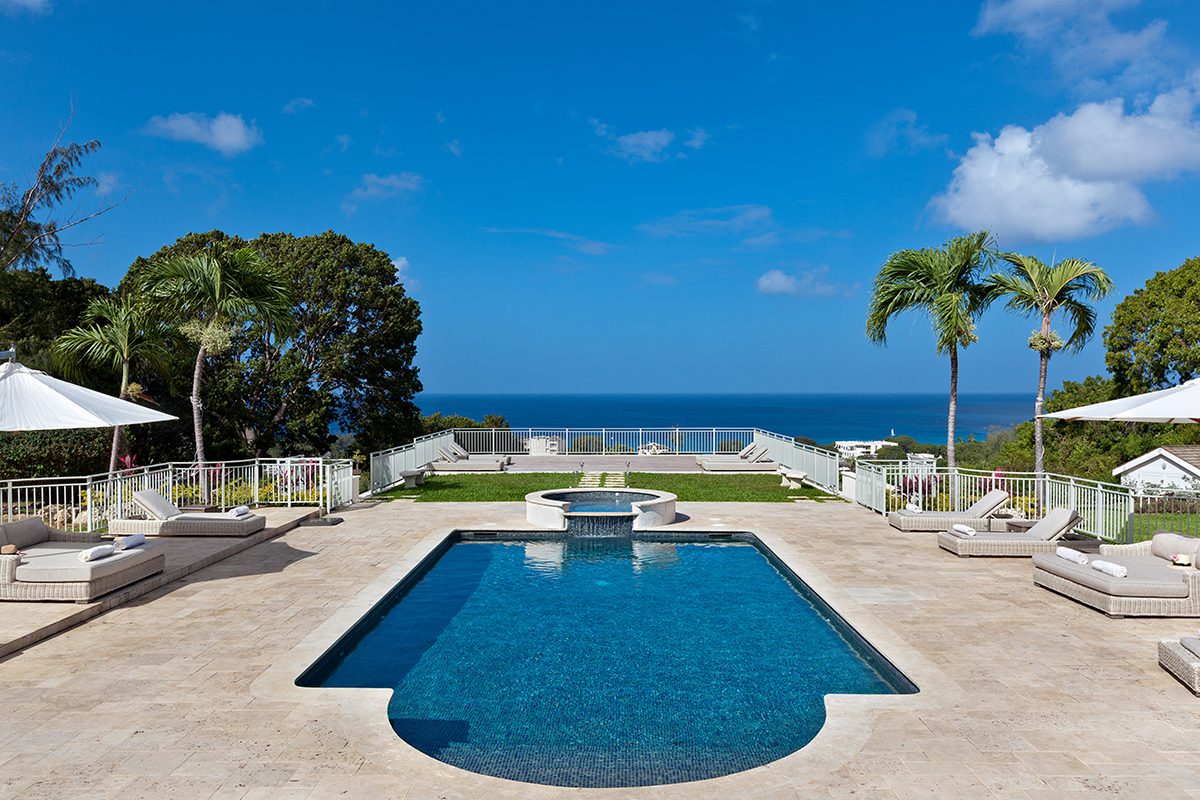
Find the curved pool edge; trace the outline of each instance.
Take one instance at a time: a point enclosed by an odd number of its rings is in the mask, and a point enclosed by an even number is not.
[[[560,531],[566,530],[568,519],[573,516],[611,518],[632,518],[633,530],[644,530],[674,523],[676,519],[677,495],[668,492],[630,487],[611,490],[615,492],[649,495],[649,499],[631,502],[632,511],[602,512],[570,512],[570,501],[558,499],[552,496],[572,492],[605,491],[604,489],[588,490],[577,487],[530,492],[525,496],[526,518],[529,523],[545,529]]]
[[[312,708],[322,724],[340,731],[357,751],[385,764],[417,792],[461,792],[473,797],[520,791],[522,797],[539,799],[582,793],[594,796],[686,799],[740,796],[769,796],[776,791],[791,793],[838,770],[860,752],[875,733],[875,717],[892,709],[916,710],[953,707],[962,695],[961,689],[933,662],[927,659],[801,556],[799,552],[772,531],[754,531],[758,540],[904,675],[921,688],[917,694],[825,696],[826,722],[807,745],[773,762],[736,773],[699,781],[630,788],[567,788],[482,775],[449,765],[415,748],[396,735],[386,713],[393,689],[300,688],[293,682],[403,580],[455,533],[479,528],[470,524],[426,534],[387,568],[256,679],[249,687],[253,695],[266,701],[285,701]],[[712,528],[686,526],[694,533],[711,532]]]

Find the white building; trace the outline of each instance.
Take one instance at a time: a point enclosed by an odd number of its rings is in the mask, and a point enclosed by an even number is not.
[[[1200,445],[1171,445],[1157,448],[1114,469],[1112,474],[1124,485],[1140,487],[1168,487],[1184,489],[1200,489]]]
[[[834,441],[834,445],[842,458],[851,459],[874,456],[881,449],[895,443],[884,440],[867,441],[863,440]]]

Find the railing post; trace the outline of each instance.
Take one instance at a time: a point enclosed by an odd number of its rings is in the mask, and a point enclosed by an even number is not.
[[[497,429],[492,427],[491,434],[491,445],[492,455],[497,455]]]
[[[86,480],[85,490],[87,498],[87,528],[88,532],[95,530],[94,519],[94,506],[92,494],[92,477],[88,476]],[[11,481],[10,483],[10,497],[11,495]]]

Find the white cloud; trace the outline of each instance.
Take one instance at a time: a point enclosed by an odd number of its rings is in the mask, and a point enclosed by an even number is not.
[[[596,135],[609,141],[610,145],[607,152],[632,163],[641,162],[661,162],[671,157],[670,148],[676,137],[674,133],[668,129],[648,130],[618,135],[614,133],[610,126],[592,117],[589,121]],[[703,139],[699,139],[699,146],[703,145]],[[696,139],[694,135],[689,141]]]
[[[345,153],[349,148],[352,143],[352,137],[348,134],[339,134],[334,137],[335,142],[340,152]]]
[[[313,99],[306,97],[298,97],[290,100],[282,106],[281,111],[286,114],[294,114],[313,107],[317,104]]]
[[[1167,63],[1174,60],[1175,48],[1166,40],[1167,22],[1156,19],[1139,30],[1122,30],[1111,21],[1112,13],[1138,6],[1141,0],[985,0],[974,32],[978,35],[1002,33],[1014,34],[1028,50],[1048,57],[1062,77],[1085,94],[1111,90],[1115,87],[1128,88],[1143,87],[1161,82],[1171,74]]]
[[[413,172],[406,172],[381,175],[374,173],[364,174],[360,185],[351,191],[342,205],[343,210],[348,216],[356,213],[360,202],[384,200],[406,195],[415,194],[423,190],[427,182],[423,176]]]
[[[1200,124],[1194,116],[1200,100],[1200,72],[1182,86],[1157,96],[1142,109],[1130,112],[1121,100],[1083,104],[1070,114],[1060,114],[1031,130],[1018,126],[1006,126],[995,139],[985,134],[975,134],[975,144],[961,160],[947,189],[930,202],[942,221],[962,228],[988,228],[998,235],[1048,240],[1078,238],[1093,235],[1122,225],[1144,223],[1153,215],[1140,184],[1200,169]]]
[[[617,136],[614,142],[614,150],[616,154],[629,161],[656,162],[664,160],[668,149],[675,137],[671,131],[664,129],[657,130],[641,131]]]
[[[144,130],[150,135],[171,140],[197,143],[218,151],[225,156],[232,156],[246,151],[263,142],[262,134],[252,120],[248,125],[241,115],[222,113],[213,118],[199,112],[190,112],[151,117]]]
[[[44,14],[48,13],[53,9],[49,0],[0,0],[0,11],[16,14],[14,13],[26,12],[36,14]]]
[[[96,173],[96,191],[97,195],[104,197],[115,191],[119,185],[119,174],[112,172],[102,172]]]
[[[463,153],[463,148],[459,140],[455,139],[448,142],[443,145],[443,149],[456,157],[461,157]]]
[[[590,239],[571,233],[554,229],[536,228],[504,228],[488,227],[483,229],[484,232],[496,234],[511,234],[534,235],[564,241],[577,251],[591,255],[604,255],[612,248],[609,243]]]
[[[799,297],[822,297],[845,296],[857,290],[859,284],[846,284],[829,280],[829,266],[821,266],[794,274],[787,273],[780,269],[772,269],[760,276],[756,282],[757,291],[763,294]]]
[[[742,204],[715,208],[685,210],[664,219],[638,225],[638,230],[657,237],[671,238],[707,234],[742,234],[773,226],[773,213],[770,207],[758,204]]]
[[[898,108],[890,112],[872,126],[866,134],[866,147],[868,155],[874,158],[880,158],[894,151],[912,153],[944,144],[947,139],[947,135],[931,133],[927,127],[918,123],[918,116],[912,109]]]
[[[690,137],[683,142],[684,146],[696,150],[701,149],[707,142],[710,136],[704,128],[696,128],[691,133]]]

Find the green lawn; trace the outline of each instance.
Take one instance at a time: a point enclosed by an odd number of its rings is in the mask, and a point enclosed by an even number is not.
[[[789,502],[792,498],[805,497],[817,500],[836,500],[831,496],[813,488],[787,489],[780,486],[780,478],[776,473],[715,475],[707,474],[632,473],[627,476],[627,483],[631,487],[676,493],[681,501],[737,502]],[[578,473],[529,473],[509,472],[482,474],[446,474],[429,476],[423,485],[414,489],[396,488],[377,496],[384,499],[411,498],[419,502],[491,502],[521,501],[528,492],[577,486],[579,479]]]
[[[490,502],[521,501],[529,492],[576,486],[579,480],[578,473],[528,473],[508,472],[483,474],[441,474],[429,476],[421,486],[414,489],[396,488],[377,496],[387,499],[398,498],[413,498],[419,502]]]
[[[804,497],[816,500],[833,500],[838,499],[814,488],[790,489],[782,487],[780,476],[775,473],[735,474],[721,474],[630,473],[627,477],[628,486],[675,493],[681,501],[706,502],[788,502],[793,498]]]
[[[1158,531],[1170,531],[1192,536],[1200,536],[1198,525],[1200,521],[1197,516],[1183,513],[1141,513],[1132,515],[1131,521],[1133,534],[1132,541],[1136,542],[1148,540]]]

